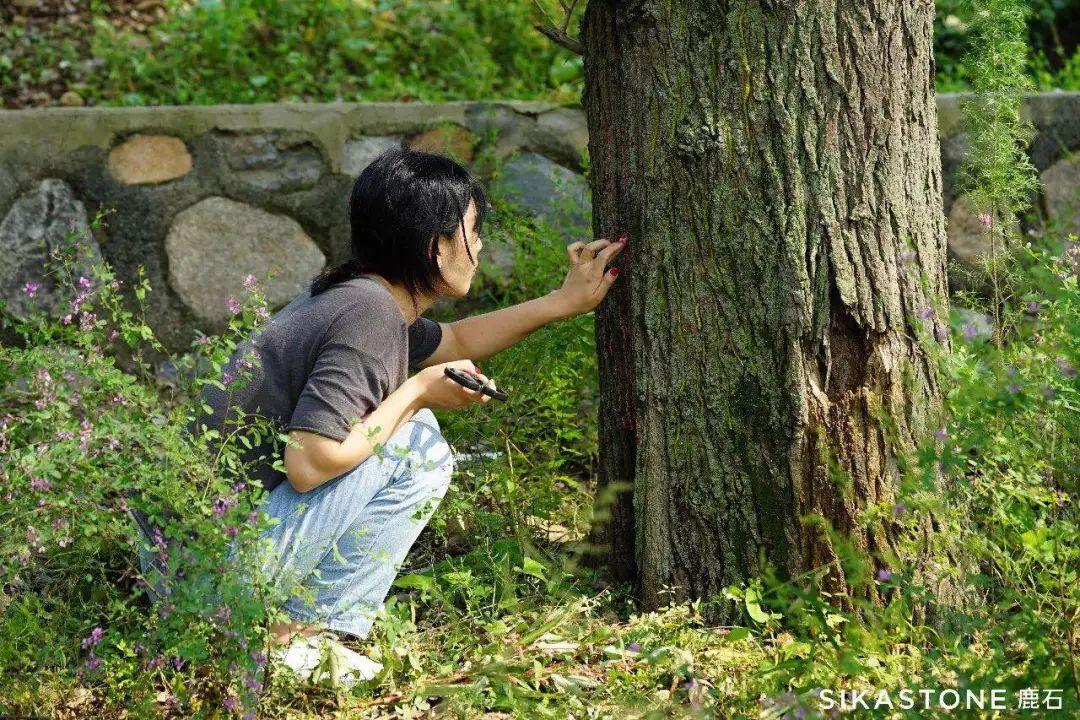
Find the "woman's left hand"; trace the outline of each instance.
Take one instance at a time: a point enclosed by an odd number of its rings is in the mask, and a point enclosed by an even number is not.
[[[561,304],[567,316],[574,316],[591,311],[603,300],[618,274],[618,268],[611,268],[608,272],[604,270],[608,263],[626,247],[626,235],[613,242],[603,238],[586,244],[582,240],[573,243],[566,247],[570,265],[562,286],[552,293],[558,296]]]

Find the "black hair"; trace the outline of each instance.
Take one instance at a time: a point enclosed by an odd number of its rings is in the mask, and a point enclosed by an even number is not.
[[[311,295],[315,296],[335,285],[366,273],[378,274],[390,282],[404,286],[412,296],[437,294],[442,277],[437,263],[439,237],[455,236],[458,226],[467,239],[464,218],[471,199],[477,208],[475,226],[478,232],[488,207],[482,186],[463,166],[442,155],[399,147],[385,151],[369,164],[356,179],[349,197],[349,216],[351,231],[351,256],[346,262],[323,270],[311,283]],[[466,239],[466,253],[474,260]]]

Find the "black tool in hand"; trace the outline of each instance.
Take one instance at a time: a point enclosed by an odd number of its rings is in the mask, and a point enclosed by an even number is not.
[[[444,369],[444,374],[459,384],[471,390],[480,390],[483,394],[498,400],[508,400],[508,394],[501,390],[493,388],[489,385],[485,384],[481,384],[479,380],[472,376],[453,368],[448,367]]]

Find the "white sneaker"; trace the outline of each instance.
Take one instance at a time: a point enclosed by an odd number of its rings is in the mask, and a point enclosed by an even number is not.
[[[291,670],[302,679],[315,683],[320,682],[324,676],[329,678],[332,685],[349,688],[361,681],[373,680],[384,667],[379,663],[346,647],[332,637],[321,634],[313,636],[297,636],[286,647],[275,650],[273,654],[275,660]]]

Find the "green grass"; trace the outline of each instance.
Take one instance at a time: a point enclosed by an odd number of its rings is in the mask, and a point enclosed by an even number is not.
[[[93,1],[85,11],[86,29],[61,25],[27,28],[7,23],[0,31],[0,85],[10,102],[24,86],[60,95],[54,85],[77,91],[88,103],[104,105],[175,105],[280,102],[378,101],[434,101],[488,99],[533,99],[572,104],[580,102],[583,79],[581,58],[551,43],[532,27],[546,17],[532,0],[453,2],[449,0],[309,0],[284,3],[273,0],[167,0],[167,17],[144,32],[114,29],[110,4]],[[1075,0],[1040,0],[1029,9],[1028,22],[1036,49],[1027,70],[1039,89],[1080,90],[1080,61],[1074,47],[1061,47],[1054,25],[1076,17]],[[972,80],[967,57],[977,43],[968,0],[944,0],[938,3],[935,39],[938,91],[969,90]],[[541,0],[547,12],[556,19],[562,15],[555,0]],[[579,3],[569,30],[576,32],[584,2]]]

